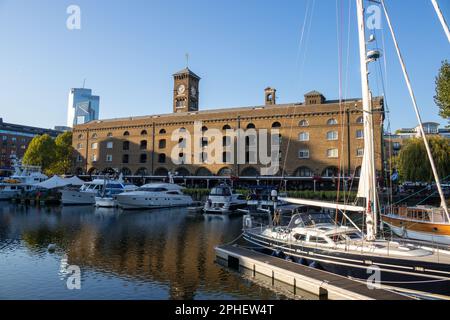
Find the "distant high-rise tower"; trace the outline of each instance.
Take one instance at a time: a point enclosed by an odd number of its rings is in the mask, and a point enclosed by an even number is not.
[[[95,120],[99,120],[99,106],[100,96],[92,96],[92,89],[76,88],[72,88],[69,93],[68,106],[68,115],[67,126],[71,127],[89,122]]]

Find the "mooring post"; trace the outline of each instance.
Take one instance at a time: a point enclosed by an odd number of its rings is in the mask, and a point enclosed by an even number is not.
[[[294,295],[296,295],[296,279],[294,276],[294,285],[293,283],[294,289]]]

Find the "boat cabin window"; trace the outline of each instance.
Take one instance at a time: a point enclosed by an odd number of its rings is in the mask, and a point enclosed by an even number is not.
[[[137,191],[153,192],[162,192],[169,191],[165,188],[151,187],[142,187],[137,189],[139,190]]]
[[[306,235],[302,234],[294,234],[294,238],[298,241],[306,241]]]
[[[327,242],[324,238],[320,237],[310,236],[309,238],[309,242],[315,243],[319,243],[326,244]]]
[[[345,235],[347,236],[347,237],[352,240],[357,240],[362,238],[362,235],[358,233],[350,233]]]
[[[122,185],[118,184],[107,184],[106,187],[108,189],[123,189]]]
[[[172,195],[179,195],[181,194],[177,191],[168,191],[167,194]]]
[[[217,187],[212,189],[210,195],[213,196],[230,196],[231,194],[231,193],[229,188],[219,187]]]

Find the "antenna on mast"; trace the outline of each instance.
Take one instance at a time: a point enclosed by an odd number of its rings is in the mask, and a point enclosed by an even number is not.
[[[85,88],[86,78],[84,78],[83,83],[83,88],[82,86],[83,90]]]
[[[187,53],[185,54],[186,62],[186,68],[189,68],[189,57],[190,59],[189,53]]]

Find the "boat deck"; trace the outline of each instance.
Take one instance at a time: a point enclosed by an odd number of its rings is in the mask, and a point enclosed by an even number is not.
[[[225,245],[216,248],[216,255],[224,260],[228,261],[228,266],[236,269],[243,267],[265,275],[271,277],[273,281],[276,280],[292,285],[295,294],[297,288],[331,300],[412,300],[414,299],[395,292],[382,289],[369,289],[366,284],[324,271],[319,270],[284,260],[237,246]]]

